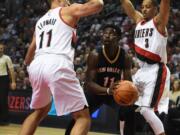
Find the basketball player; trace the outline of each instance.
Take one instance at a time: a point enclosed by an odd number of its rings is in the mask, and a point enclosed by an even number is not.
[[[123,75],[125,80],[131,80],[131,60],[130,58],[122,48],[118,45],[118,40],[119,42],[121,32],[119,28],[117,26],[113,25],[106,25],[101,29],[103,30],[102,39],[102,46],[95,51],[90,52],[89,57],[88,55],[87,65],[86,80],[84,85],[84,89],[89,106],[90,114],[94,112],[104,104],[105,104],[113,108],[117,111],[119,111],[119,105],[116,104],[112,96],[113,92],[114,83],[122,79],[121,77],[123,73]],[[127,123],[125,127],[125,134],[128,135],[133,135],[133,133],[130,129],[129,131],[128,128],[132,129],[134,125],[132,123],[133,116],[131,113],[131,111],[126,109],[126,112],[122,112],[128,114],[124,117],[127,122]],[[69,125],[66,131],[65,135],[69,135],[70,131],[73,126],[73,120]],[[120,110],[121,111],[121,107]]]
[[[167,54],[166,49],[167,39],[167,35],[166,24],[167,26],[169,16],[170,0],[161,0],[159,12],[158,11],[158,5],[156,0],[143,0],[142,5],[141,14],[139,11],[135,10],[130,0],[121,0],[122,6],[129,17],[135,21],[136,25],[134,38],[135,46],[135,50],[140,68],[135,75],[133,80],[139,89],[141,93],[140,97],[136,103],[136,105],[140,106],[140,112],[148,123],[149,123],[153,130],[156,135],[165,135],[165,133],[163,125],[159,118],[155,115],[154,111],[159,111],[159,114],[163,112],[167,113],[168,109],[168,100],[169,102],[168,94],[170,82],[170,74],[169,70],[166,65],[167,61]]]
[[[52,98],[53,97],[57,114],[59,117],[68,113],[72,113],[73,118],[76,120],[75,125],[71,132],[71,135],[86,135],[89,129],[90,123],[89,111],[87,107],[88,105],[82,89],[74,71],[73,66],[74,49],[71,43],[75,41],[76,37],[76,25],[80,17],[86,16],[94,14],[98,12],[102,9],[103,5],[103,0],[91,0],[84,4],[72,4],[71,6],[68,0],[51,0],[51,8],[44,16],[40,18],[36,24],[34,37],[26,55],[25,63],[28,65],[28,71],[30,80],[33,90],[31,105],[30,105],[34,112],[30,115],[26,119],[23,124],[19,135],[30,135],[34,134],[35,130],[40,122],[47,114],[51,106]]]
[[[7,125],[8,123],[8,98],[9,86],[11,86],[11,89],[14,90],[16,89],[16,84],[15,80],[14,69],[12,61],[10,57],[4,54],[4,44],[0,43],[0,125]]]

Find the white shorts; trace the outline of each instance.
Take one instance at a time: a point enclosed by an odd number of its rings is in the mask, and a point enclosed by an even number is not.
[[[133,81],[134,83],[138,88],[140,92],[140,94],[139,98],[135,104],[139,106],[154,108],[155,111],[159,111],[159,113],[165,112],[166,114],[168,111],[169,98],[170,82],[170,72],[168,68],[163,64],[146,64],[141,67],[133,77]]]
[[[81,110],[86,106],[88,106],[82,87],[80,85],[79,81],[76,77],[76,73],[75,73],[72,61],[71,61],[64,56],[61,56],[53,54],[44,54],[46,55],[41,55],[35,58],[32,62],[28,68],[29,78],[33,89],[32,100],[30,106],[31,108],[36,109],[41,108],[45,106],[51,102],[52,98],[53,97],[57,114],[59,116],[74,112]]]

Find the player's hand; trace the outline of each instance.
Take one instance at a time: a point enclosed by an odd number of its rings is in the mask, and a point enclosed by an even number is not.
[[[117,88],[119,84],[119,81],[115,82],[110,86],[109,91],[109,95],[113,95],[114,92]]]
[[[10,87],[11,87],[12,90],[15,90],[16,88],[16,83],[14,82],[12,82]]]

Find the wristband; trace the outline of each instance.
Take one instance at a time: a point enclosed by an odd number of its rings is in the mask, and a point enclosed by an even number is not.
[[[108,96],[109,94],[110,96],[110,89],[108,87],[106,91]]]

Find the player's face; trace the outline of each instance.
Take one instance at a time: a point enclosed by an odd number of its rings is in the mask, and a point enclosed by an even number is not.
[[[149,20],[153,18],[156,14],[157,10],[157,8],[153,5],[151,0],[143,0],[142,6],[141,7],[141,11],[143,15],[144,19]]]
[[[112,28],[108,27],[110,28],[105,28],[103,32],[102,41],[104,45],[107,45],[112,44],[117,41],[118,37],[115,29],[113,28]]]
[[[4,48],[3,45],[0,44],[0,58],[2,56],[4,52]]]

